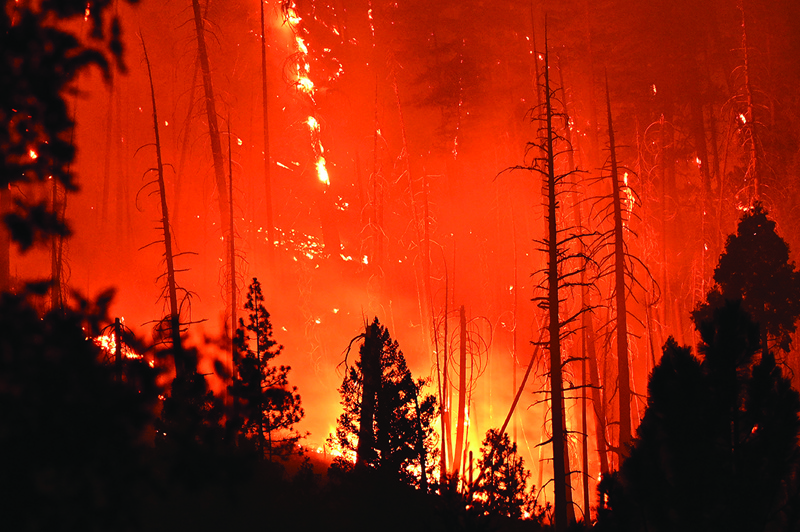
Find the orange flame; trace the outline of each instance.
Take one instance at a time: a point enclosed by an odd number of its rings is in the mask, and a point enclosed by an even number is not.
[[[326,161],[324,157],[320,156],[316,164],[317,172],[319,180],[325,184],[330,185],[329,175],[326,166]]]

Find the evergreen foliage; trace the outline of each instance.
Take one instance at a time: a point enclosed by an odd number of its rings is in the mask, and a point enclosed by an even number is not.
[[[523,458],[517,455],[517,442],[511,442],[507,433],[501,433],[496,429],[487,430],[481,449],[481,458],[477,465],[482,474],[480,483],[472,489],[473,496],[472,507],[483,516],[500,515],[517,519],[533,515],[535,502],[532,491],[526,491],[526,485],[531,472],[524,468]]]
[[[699,306],[692,315],[696,324],[710,320],[714,311],[722,306],[726,300],[742,299],[742,308],[761,326],[762,348],[767,348],[766,341],[771,340],[784,351],[788,351],[791,343],[791,335],[795,330],[795,322],[800,313],[800,276],[789,256],[789,246],[777,233],[775,222],[769,219],[766,210],[758,202],[753,208],[745,212],[739,222],[736,233],[729,236],[714,273],[714,279],[717,285],[708,295],[707,301]]]
[[[236,376],[231,390],[240,418],[234,421],[240,433],[254,440],[259,450],[267,453],[270,458],[274,455],[284,458],[293,452],[298,441],[303,436],[292,426],[303,418],[304,412],[301,405],[301,399],[296,387],[289,387],[288,375],[291,366],[273,365],[272,361],[281,354],[282,348],[273,338],[273,331],[270,316],[264,306],[264,299],[260,282],[254,277],[248,289],[247,300],[244,307],[248,312],[248,324],[240,317],[234,344],[237,357],[235,361]]]
[[[435,464],[436,446],[434,428],[437,405],[434,395],[421,395],[425,379],[414,380],[397,342],[391,338],[388,330],[376,318],[371,326],[377,332],[376,339],[380,349],[380,381],[376,395],[375,410],[373,426],[375,438],[370,458],[364,461],[366,465],[378,471],[384,478],[419,487],[422,480],[420,454],[425,456],[425,475],[429,478]],[[329,439],[351,457],[357,452],[362,406],[363,373],[360,359],[349,367],[340,390],[344,410],[338,420],[336,433]],[[336,461],[339,468],[350,469],[346,457]],[[360,350],[363,358],[366,348],[366,341]],[[421,441],[423,449],[418,448]]]
[[[700,322],[702,360],[694,357],[689,350],[670,339],[664,347],[664,355],[650,378],[648,406],[629,458],[623,462],[619,474],[604,478],[600,488],[599,530],[790,530],[797,526],[799,453],[797,445],[800,399],[770,353],[760,355],[758,329],[738,302],[728,302],[713,312],[713,320]]]

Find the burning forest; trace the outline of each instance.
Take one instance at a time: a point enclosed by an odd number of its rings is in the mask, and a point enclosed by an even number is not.
[[[788,0],[505,2],[317,0],[6,1],[2,12],[0,240],[0,441],[7,484],[3,497],[21,531],[63,526],[105,530],[264,525],[263,500],[279,525],[360,529],[531,528],[795,530],[800,522],[797,320],[800,315],[800,274],[796,268],[800,214],[800,5]]]

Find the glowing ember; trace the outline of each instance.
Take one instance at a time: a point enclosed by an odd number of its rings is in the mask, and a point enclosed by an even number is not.
[[[740,118],[741,122],[743,125],[747,123],[747,120],[744,114],[742,113],[739,114],[739,120]]]
[[[297,83],[298,87],[303,91],[311,95],[314,91],[314,83],[307,77],[303,76],[298,78]]]
[[[33,160],[35,160],[38,158],[38,154],[35,150],[31,149],[30,149],[28,153],[29,157]]]
[[[316,164],[318,178],[323,184],[330,185],[329,175],[326,166],[326,161],[324,157],[320,156]]]

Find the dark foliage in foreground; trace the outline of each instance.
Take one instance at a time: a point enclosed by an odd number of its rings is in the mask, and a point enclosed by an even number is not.
[[[192,530],[196,532],[261,528],[303,530],[510,530],[540,528],[538,523],[497,516],[483,517],[466,511],[464,501],[456,495],[445,498],[406,485],[369,468],[327,477],[314,471],[324,471],[327,464],[315,463],[297,454],[280,463],[271,462],[253,445],[233,445],[222,422],[229,413],[209,390],[204,377],[194,372],[172,383],[168,392],[156,387],[156,371],[142,360],[127,360],[121,374],[89,337],[96,334],[106,321],[107,296],[98,302],[83,301],[78,308],[40,315],[29,302],[30,297],[4,294],[0,301],[0,505],[4,527],[14,531],[67,530],[96,531],[137,530],[159,531]]]
[[[623,464],[619,473],[605,477],[599,487],[601,497],[598,524],[599,530],[654,531],[689,530],[796,530],[800,522],[800,454],[797,446],[800,406],[800,398],[769,352],[760,356],[759,330],[737,302],[728,302],[713,312],[713,320],[699,323],[702,359],[695,358],[687,347],[680,347],[672,338],[665,344],[663,357],[652,373],[649,385],[648,406],[629,457]]]
[[[7,530],[107,530],[124,529],[141,525],[138,519],[143,496],[149,489],[147,476],[142,473],[149,444],[145,440],[157,397],[154,371],[143,362],[128,361],[124,381],[116,381],[114,366],[101,363],[100,348],[87,338],[92,324],[103,317],[70,310],[39,315],[23,296],[4,294],[0,298],[0,479],[0,513]]]

